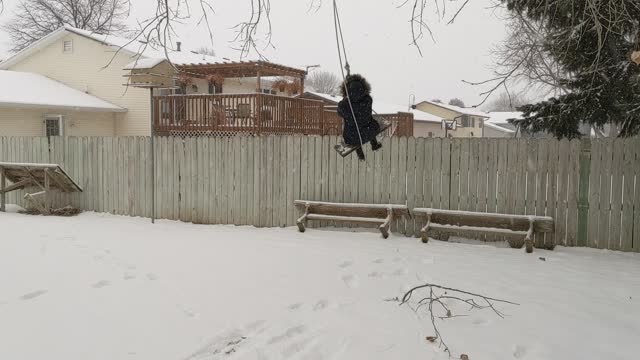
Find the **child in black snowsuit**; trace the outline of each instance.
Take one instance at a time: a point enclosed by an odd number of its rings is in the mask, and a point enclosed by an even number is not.
[[[347,76],[346,81],[346,86],[343,82],[341,89],[343,100],[339,101],[337,112],[344,119],[343,136],[345,144],[355,146],[363,145],[370,142],[374,151],[379,149],[383,146],[377,141],[376,137],[380,131],[380,124],[372,117],[372,105],[373,101],[370,95],[371,87],[365,78],[360,75],[355,74]],[[361,147],[356,150],[359,160],[365,160],[365,156]],[[358,128],[360,134],[358,136]],[[351,105],[349,104],[350,99]]]

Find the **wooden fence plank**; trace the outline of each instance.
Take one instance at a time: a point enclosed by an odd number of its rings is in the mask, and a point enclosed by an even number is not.
[[[633,220],[635,173],[634,165],[636,152],[634,145],[636,145],[635,139],[625,139],[623,146],[624,159],[623,162],[623,190],[622,207],[621,230],[621,250],[626,251],[631,251],[633,247]]]
[[[620,240],[622,212],[621,214],[622,201],[623,183],[624,139],[614,139],[613,157],[611,205],[611,215],[610,226],[609,249],[614,250],[619,250],[621,246]]]
[[[407,184],[404,193],[406,203],[409,209],[414,209],[418,203],[416,201],[417,187],[416,175],[417,171],[416,146],[416,138],[407,138],[406,177]],[[412,236],[416,233],[414,220],[409,218],[405,220],[405,235]]]
[[[425,207],[425,189],[430,183],[430,179],[427,179],[425,175],[425,148],[427,140],[426,138],[417,138],[415,141],[415,193],[409,193],[408,196],[413,198],[411,210],[415,207]],[[420,234],[420,230],[424,225],[419,221],[414,219],[414,229],[413,236],[417,236]],[[431,171],[428,167],[426,171]]]
[[[455,210],[459,210],[460,198],[460,165],[462,142],[463,140],[460,138],[456,138],[452,140],[450,158],[450,184],[449,203],[450,209]]]
[[[588,246],[598,248],[599,246],[599,233],[598,228],[600,216],[600,201],[601,177],[602,153],[601,149],[602,141],[598,140],[591,140],[591,153],[589,188],[589,206],[588,217],[589,221],[588,228]]]
[[[569,173],[568,203],[567,214],[567,243],[571,246],[575,246],[578,242],[578,197],[579,189],[580,167],[580,162],[581,144],[579,140],[572,140],[570,144]]]
[[[536,200],[535,215],[545,215],[546,209],[547,183],[547,175],[549,140],[543,139],[538,142],[538,159],[536,173],[537,173],[536,180]],[[545,234],[543,233],[537,233],[535,237],[535,246],[539,248],[544,248]]]
[[[478,156],[479,161],[478,165],[477,186],[476,185],[477,193],[477,201],[476,210],[480,212],[487,212],[487,202],[488,180],[488,167],[489,159],[488,161],[489,151],[489,139],[480,139],[479,143]]]
[[[507,214],[515,214],[518,195],[517,182],[520,168],[518,146],[519,142],[518,139],[507,139],[507,156],[508,154],[506,173],[506,203],[505,210]]]
[[[632,245],[632,250],[636,252],[640,252],[640,137],[636,137],[633,144],[633,148],[635,149],[634,171],[635,173],[635,185],[634,208],[634,216],[633,227],[634,229]],[[627,223],[626,226],[630,226]]]
[[[469,199],[470,195],[469,184],[470,160],[471,152],[471,138],[466,138],[461,141],[460,159],[459,178],[460,183],[459,192],[459,200],[458,209],[468,211],[469,209]]]
[[[547,170],[548,168],[547,191],[547,198],[546,215],[556,219],[557,215],[558,189],[558,173],[559,151],[559,142],[555,139],[549,141]],[[553,249],[557,243],[554,233],[545,233],[545,247],[548,248]]]
[[[451,197],[447,195],[451,192],[451,178],[452,174],[451,159],[451,150],[452,146],[451,139],[445,138],[442,139],[441,156],[440,189],[441,193],[440,198],[440,208],[447,210],[451,209],[450,198]]]
[[[600,171],[601,175],[599,196],[600,200],[600,205],[599,209],[600,213],[599,218],[599,226],[598,247],[602,249],[608,248],[610,230],[609,226],[610,222],[611,208],[611,175],[613,156],[613,140],[609,139],[603,140],[600,145],[601,161]]]
[[[499,161],[498,144],[495,140],[489,143],[488,163],[487,204],[487,213],[494,213],[497,211],[498,197],[498,167]]]
[[[480,144],[481,138],[471,138],[470,141],[469,160],[468,187],[468,202],[467,211],[477,211],[478,207],[479,177],[480,169],[479,171],[480,153]]]

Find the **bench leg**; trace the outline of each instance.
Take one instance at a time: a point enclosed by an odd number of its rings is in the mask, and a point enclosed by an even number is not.
[[[305,213],[296,221],[299,231],[300,232],[304,233],[306,229],[306,223],[308,214],[309,216],[309,211],[310,207],[308,203],[305,208]]]
[[[531,219],[529,229],[525,238],[525,242],[526,252],[528,253],[532,253],[533,251],[533,243],[534,227],[534,223]]]
[[[390,224],[393,218],[393,209],[388,207],[387,212],[388,212],[387,217],[382,225],[380,225],[379,229],[382,234],[384,239],[387,239],[389,236]]]
[[[427,222],[427,223],[421,230],[421,238],[423,243],[428,243],[429,238],[428,237],[428,231],[430,227],[431,223],[431,215],[428,215]]]

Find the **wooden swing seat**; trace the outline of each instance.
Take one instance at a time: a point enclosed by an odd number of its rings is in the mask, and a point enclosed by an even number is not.
[[[354,224],[377,225],[384,238],[388,238],[391,221],[398,218],[409,215],[409,211],[406,205],[377,204],[334,203],[302,200],[296,200],[295,205],[301,215],[297,221],[297,225],[300,232],[305,232],[306,228],[306,224],[308,220],[323,221],[330,221]]]
[[[533,251],[533,239],[535,233],[548,233],[554,231],[554,221],[551,217],[472,212],[426,208],[417,208],[412,211],[416,219],[426,219],[426,224],[421,230],[422,241],[427,244],[430,229],[442,233],[453,233],[472,238],[479,234],[494,235],[500,236],[517,241],[523,241],[529,254]]]

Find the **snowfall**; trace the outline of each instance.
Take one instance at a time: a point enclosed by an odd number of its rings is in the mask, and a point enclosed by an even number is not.
[[[640,352],[640,254],[558,247],[554,252],[537,250],[533,255],[493,244],[430,241],[426,246],[416,239],[396,236],[384,241],[376,232],[311,229],[302,234],[293,229],[257,229],[252,227],[210,226],[161,221],[152,226],[150,220],[89,213],[70,218],[33,216],[0,212],[0,359],[169,359],[190,360],[213,359],[450,359],[440,343],[425,340],[435,333],[426,307],[414,312],[419,293],[411,303],[400,306],[398,301],[409,288],[429,282],[514,302],[520,305],[496,304],[504,319],[487,309],[474,311],[451,303],[454,317],[435,322],[454,359],[466,354],[469,359],[637,359]]]

